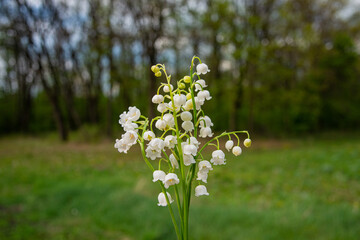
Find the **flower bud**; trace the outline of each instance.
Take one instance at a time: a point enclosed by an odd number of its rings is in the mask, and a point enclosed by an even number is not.
[[[152,71],[155,73],[160,71],[160,69],[155,65],[154,64],[151,68],[151,72]]]
[[[185,84],[186,83],[190,83],[191,81],[191,80],[190,76],[185,76],[184,79]]]
[[[179,85],[178,83],[178,87],[181,89],[184,89],[186,87],[184,83],[180,83]]]
[[[187,100],[193,99],[192,98],[191,93],[188,93],[186,96]]]
[[[248,148],[249,147],[251,146],[251,139],[247,138],[246,140],[245,138],[243,145],[244,143],[244,146]]]
[[[158,77],[160,77],[162,75],[160,71],[156,71],[158,72],[155,72],[155,76]]]

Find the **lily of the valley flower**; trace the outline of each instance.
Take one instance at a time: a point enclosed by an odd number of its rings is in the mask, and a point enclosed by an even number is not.
[[[242,150],[239,146],[235,146],[232,150],[232,152],[235,156],[239,156],[242,152]]]
[[[157,110],[161,113],[163,113],[167,111],[168,109],[168,104],[166,103],[161,103],[157,106]]]
[[[212,153],[212,159],[209,161],[215,165],[224,165],[226,164],[225,160],[226,161],[224,152],[221,150],[217,150]]]
[[[210,137],[214,136],[213,135],[212,131],[210,127],[204,127],[200,129],[200,133],[199,136],[203,138]]]
[[[174,99],[174,103],[176,107],[179,107],[185,104],[187,99],[186,100],[186,96],[182,94],[180,95],[176,94],[173,99]]]
[[[160,119],[156,121],[155,126],[157,128],[162,131],[165,130],[166,126],[166,124],[165,120],[161,119]]]
[[[194,98],[195,102],[196,110],[200,110],[202,105],[203,105],[205,101],[204,100],[197,97]]]
[[[170,84],[170,89],[169,87],[168,85],[166,85],[163,87],[163,91],[167,93],[170,92],[170,90],[171,89],[171,92],[173,90],[173,86]]]
[[[200,117],[199,119],[200,123],[200,127],[209,127],[213,126],[213,124],[211,120],[208,116],[203,116],[205,117]]]
[[[162,191],[158,196],[158,206],[167,206],[167,203],[165,195]],[[168,197],[170,205],[173,201],[173,200],[171,196],[167,191],[166,193]]]
[[[125,141],[123,142],[131,146],[132,145],[136,144],[136,142],[138,138],[138,136],[136,132],[134,131],[127,131],[126,133],[122,135],[122,139]]]
[[[182,126],[182,127],[186,132],[190,132],[194,130],[194,126],[192,122],[190,121],[184,121],[181,126]]]
[[[163,140],[159,138],[154,138],[149,142],[148,146],[145,151],[146,152],[146,156],[152,160],[154,160],[161,157],[161,152],[164,150],[165,144]]]
[[[225,144],[225,148],[229,151],[233,148],[234,144],[235,143],[231,140],[228,140]]]
[[[176,136],[171,135],[167,135],[169,136],[166,136],[164,140],[165,146],[172,149],[173,148],[174,148],[177,143],[177,139]]]
[[[198,98],[202,101],[206,100],[210,100],[212,97],[210,96],[210,92],[207,90],[202,90],[204,91],[199,91],[197,95]]]
[[[209,195],[208,191],[207,193],[207,188],[203,185],[198,185],[195,189],[195,196],[198,197],[204,195]]]
[[[179,168],[179,164],[176,158],[172,153],[169,157],[170,162],[173,168],[179,169],[177,168]]]
[[[200,180],[204,182],[205,183],[207,183],[208,173],[209,172],[199,171],[198,171],[197,175],[197,179],[195,180]]]
[[[197,162],[195,160],[194,158],[191,154],[183,154],[183,161],[185,166],[188,166]]]
[[[208,174],[210,170],[214,170],[213,169],[209,161],[205,160],[204,160],[200,162],[199,161],[198,168],[199,166],[199,170],[197,174],[197,180],[200,180],[206,183],[207,183]]]
[[[184,103],[183,108],[187,111],[194,109],[193,108],[193,104],[192,99],[188,99],[190,100],[187,100],[185,104]]]
[[[195,137],[191,137],[186,141],[190,144],[192,144],[196,146],[196,148],[198,148],[200,144],[200,143]]]
[[[152,99],[152,102],[156,104],[159,104],[163,102],[164,100],[164,96],[160,95],[154,95]]]
[[[128,123],[125,123],[123,127],[124,129],[124,131],[133,131],[137,132],[138,131],[137,127],[138,129],[138,125],[136,123],[130,122],[126,122]]]
[[[140,117],[141,113],[139,109],[135,107],[129,107],[128,118],[131,121],[137,121]]]
[[[155,139],[155,134],[151,131],[146,131],[143,136],[143,138],[144,140],[149,141],[153,139],[154,137]]]
[[[204,88],[207,87],[205,80],[199,79],[201,80],[197,80],[195,83],[195,91],[200,91]]]
[[[172,114],[168,113],[163,116],[163,120],[165,121],[166,125],[166,129],[171,128],[175,126],[174,118]]]
[[[205,160],[201,161],[200,161],[198,165],[199,171],[208,172],[211,170],[213,170],[213,169],[209,161]]]
[[[192,114],[190,112],[186,111],[185,111],[183,112],[182,112],[180,116],[183,121],[191,121],[192,119]]]
[[[251,146],[251,139],[248,138],[244,140],[244,146],[248,148],[249,147]]]
[[[202,64],[198,64],[196,67],[196,70],[198,75],[203,74],[207,74],[205,73],[210,72],[210,70],[209,70],[207,65],[203,63],[200,63]]]
[[[163,182],[165,179],[166,173],[164,171],[160,170],[155,170],[153,173],[153,182],[159,181]]]
[[[195,156],[197,152],[197,148],[194,144],[190,144],[182,143],[183,153],[187,155],[191,155]]]
[[[163,180],[165,188],[168,189],[170,185],[171,186],[179,183],[180,181],[178,177],[175,173],[168,173],[165,177],[164,182]]]
[[[140,117],[141,113],[139,109],[135,107],[129,107],[128,110],[129,110],[128,112],[124,111],[119,117],[119,122],[123,128],[126,124],[129,124],[134,121],[137,121]]]
[[[116,139],[116,143],[115,143],[114,147],[117,148],[120,153],[125,152],[123,153],[127,153],[127,152],[130,148],[130,146],[126,143],[125,143],[123,139]]]

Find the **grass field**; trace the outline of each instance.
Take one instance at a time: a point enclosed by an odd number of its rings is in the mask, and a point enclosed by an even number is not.
[[[118,153],[111,142],[104,141],[90,144],[72,142],[65,144],[46,138],[7,137],[0,139],[0,238],[5,240],[34,239],[175,239],[167,208],[157,207],[158,184],[152,183],[152,174],[134,148],[126,155]],[[253,148],[245,150],[240,157],[235,158],[228,154],[227,166],[217,166],[210,174],[207,186],[211,196],[193,199],[190,217],[190,239],[272,239],[276,240],[291,239],[342,239],[360,239],[360,137],[352,136],[336,137],[332,136],[278,142],[253,139]]]

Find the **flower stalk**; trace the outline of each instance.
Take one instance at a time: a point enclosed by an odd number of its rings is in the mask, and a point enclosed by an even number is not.
[[[206,186],[202,184],[207,182],[208,174],[213,170],[213,166],[226,164],[225,154],[220,148],[219,138],[225,137],[229,139],[224,147],[236,156],[241,155],[240,140],[239,134],[246,134],[247,136],[243,143],[245,147],[250,147],[251,143],[248,131],[241,131],[225,132],[213,138],[212,128],[213,124],[210,118],[206,116],[202,108],[206,101],[211,99],[210,93],[206,88],[206,82],[200,77],[210,71],[206,65],[198,57],[194,56],[191,61],[190,68],[190,76],[186,76],[178,81],[175,89],[171,82],[171,76],[167,72],[164,64],[153,65],[151,69],[157,77],[165,76],[166,83],[161,83],[156,95],[152,97],[152,102],[156,105],[160,115],[150,120],[141,114],[139,109],[131,107],[120,115],[119,123],[125,131],[121,139],[116,139],[115,147],[121,153],[126,153],[132,145],[139,143],[144,161],[153,174],[153,182],[159,182],[161,190],[158,196],[158,206],[167,206],[171,217],[177,239],[187,240],[189,235],[189,221],[190,205],[194,182],[199,182],[194,189],[194,195],[197,197],[209,195]],[[215,146],[216,150],[212,152],[212,157],[209,161],[204,159],[202,152],[207,146]],[[177,222],[171,204],[173,200],[170,193],[170,189],[174,189],[175,199],[180,223]],[[201,145],[199,138],[208,138],[212,139]],[[237,141],[237,146],[234,147],[233,136]],[[158,159],[158,164],[151,163]],[[195,72],[195,61],[198,61]],[[159,169],[154,169],[154,164]],[[153,126],[157,129],[155,132]]]

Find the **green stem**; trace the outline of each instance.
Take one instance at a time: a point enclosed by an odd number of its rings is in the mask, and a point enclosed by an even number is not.
[[[176,222],[176,221],[172,208],[170,204],[169,198],[168,198],[166,190],[163,184],[160,181],[160,185],[165,196],[167,204],[171,217],[175,230],[178,240],[181,240],[182,238],[178,228],[178,226]]]
[[[162,183],[160,181],[160,185],[165,196],[167,203],[167,204],[171,217],[175,230],[177,237],[178,240],[181,240],[182,238],[179,231],[178,226],[175,219],[173,211],[171,207],[170,202],[167,195],[166,190]],[[152,171],[153,173],[154,169],[153,167],[150,163],[146,156],[146,154],[144,148],[144,141],[139,141],[139,145],[140,145],[143,158],[148,166]]]
[[[241,133],[246,133],[249,139],[250,137],[250,136],[248,132],[249,131],[235,131],[231,132],[228,132],[230,133],[225,132],[216,137],[215,137],[207,142],[208,143],[205,143],[198,153],[196,157],[198,157],[199,153],[200,155],[201,153],[205,147],[206,147],[213,141],[217,140],[217,142],[220,137],[227,136],[232,134]]]
[[[174,94],[170,86],[170,79],[167,74],[164,65],[163,67],[163,71],[166,77],[170,91],[170,96],[172,104],[173,114],[176,132],[177,142],[177,146],[179,154],[180,166],[179,166],[181,173],[180,181],[182,182],[183,196],[183,211],[182,222],[184,227],[183,228],[183,240],[187,240],[187,214],[186,205],[187,207],[186,200],[187,196],[186,195],[186,188],[185,175],[183,157],[182,149],[181,145],[181,141],[178,124],[176,110],[173,98]]]

